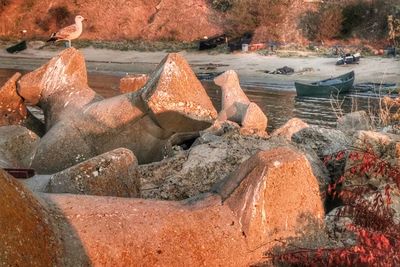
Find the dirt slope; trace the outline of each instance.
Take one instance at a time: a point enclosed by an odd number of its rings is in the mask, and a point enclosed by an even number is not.
[[[67,0],[0,0],[3,5],[0,9],[0,37],[16,37],[22,29],[28,30],[27,37],[47,37],[52,32],[61,27],[71,24],[75,15],[79,14],[88,19],[82,38],[89,39],[116,40],[120,39],[173,40],[192,41],[207,35],[214,35],[222,32],[221,28],[210,21],[212,11],[207,5],[207,0],[123,0],[119,1],[111,0]]]

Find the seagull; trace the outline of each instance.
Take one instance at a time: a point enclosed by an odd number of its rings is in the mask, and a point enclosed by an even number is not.
[[[78,38],[81,34],[83,29],[83,25],[82,23],[85,18],[84,18],[80,15],[79,15],[75,17],[75,24],[63,28],[57,32],[52,34],[47,42],[56,42],[65,40],[68,41],[68,47],[71,47],[71,40]]]

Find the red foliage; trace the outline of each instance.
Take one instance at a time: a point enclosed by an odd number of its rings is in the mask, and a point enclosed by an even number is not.
[[[357,235],[356,245],[338,248],[296,248],[280,253],[270,253],[266,255],[275,263],[294,266],[400,266],[400,225],[394,221],[394,213],[390,206],[392,202],[390,193],[392,189],[390,185],[386,184],[384,191],[380,192],[372,186],[365,184],[349,186],[342,190],[343,183],[348,176],[378,175],[389,182],[394,182],[400,189],[400,170],[376,155],[371,148],[364,151],[352,151],[348,153],[348,158],[357,163],[345,171],[344,175],[328,186],[327,194],[332,197],[340,199],[344,205],[339,209],[334,219],[338,220],[343,217],[351,218],[352,224],[347,226],[348,230],[353,232]],[[345,150],[325,158],[323,163],[342,160],[346,155]]]

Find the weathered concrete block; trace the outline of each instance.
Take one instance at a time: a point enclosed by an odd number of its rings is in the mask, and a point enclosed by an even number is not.
[[[16,125],[10,126],[4,126],[0,127],[0,168],[29,168],[40,140],[40,139],[36,134],[24,127]]]
[[[176,132],[195,131],[204,129],[210,125],[216,116],[216,112],[203,88],[185,60],[177,54],[168,55],[152,75],[151,79],[141,91],[121,95],[104,100],[88,87],[84,58],[77,50],[71,48],[65,50],[43,67],[24,76],[20,81],[19,93],[31,102],[36,103],[44,110],[47,132],[41,140],[32,165],[41,174],[55,173],[82,161],[108,151],[121,147],[128,148],[134,152],[141,164],[159,160],[163,158],[162,149],[170,136]]]
[[[142,88],[147,82],[149,78],[149,76],[145,74],[130,74],[120,79],[119,91],[123,94],[133,92],[135,92]]]
[[[218,120],[223,121],[227,120],[238,123],[244,128],[244,132],[259,131],[266,131],[268,120],[266,116],[258,106],[258,105],[250,101],[240,86],[238,75],[232,70],[228,70],[214,79],[215,84],[221,87],[222,91],[222,105],[221,110],[218,115]]]
[[[137,160],[133,153],[128,149],[120,148],[100,155],[80,163],[74,166],[53,175],[49,180],[47,187],[44,191],[51,193],[66,193],[105,196],[128,197],[138,197],[140,192],[140,181],[137,177]]]
[[[324,217],[324,210],[317,181],[305,156],[289,148],[282,147],[273,150],[260,152],[245,162],[240,167],[218,190],[222,197],[224,204],[229,206],[237,217],[244,233],[250,249],[255,249],[263,244],[296,235],[300,229],[306,229],[307,224],[321,223]]]
[[[309,125],[298,118],[292,118],[282,126],[274,131],[275,132],[272,132],[271,136],[280,136],[288,140],[289,141],[291,141],[293,135],[298,132],[305,128],[309,127]]]
[[[60,255],[58,247],[60,246],[56,238],[56,234],[49,220],[49,215],[47,210],[32,194],[29,190],[28,190],[12,177],[0,169],[0,245],[0,265],[5,266],[54,266],[58,265],[58,258]]]
[[[73,48],[65,50],[57,56],[53,58],[46,64],[38,69],[23,76],[19,81],[18,93],[26,100],[35,105],[42,107],[45,117],[46,129],[48,130],[70,113],[80,110],[90,102],[102,100],[103,99],[87,86],[87,76],[85,60],[82,54]]]
[[[15,73],[0,89],[0,126],[20,124],[26,119],[27,115],[27,110],[25,104],[24,106],[23,100],[17,93],[16,84],[17,80],[21,77],[21,73]]]
[[[135,265],[148,266],[160,265],[177,266],[221,265],[228,266],[247,266],[260,260],[264,252],[272,247],[276,238],[286,238],[296,236],[298,232],[304,231],[306,222],[320,222],[323,215],[322,204],[319,197],[318,184],[303,156],[288,148],[280,148],[269,151],[261,152],[240,166],[235,174],[215,188],[214,193],[205,194],[182,201],[162,201],[108,197],[47,194],[41,195],[45,208],[24,188],[0,171],[0,192],[7,195],[2,204],[9,208],[0,210],[0,222],[13,228],[0,228],[1,241],[6,247],[5,253],[0,252],[0,261],[6,265],[18,264],[30,266],[45,259],[44,265],[79,266],[89,264],[95,266]],[[27,211],[32,209],[34,217],[25,221]],[[21,244],[20,240],[25,238],[29,241]],[[12,212],[17,208],[18,213]]]
[[[250,101],[240,86],[238,76],[235,71],[229,70],[214,79],[215,84],[221,87],[222,91],[222,97],[221,101],[222,103],[221,110],[218,116],[218,120],[229,120],[237,123],[241,123]]]
[[[246,111],[242,119],[242,120],[241,124],[243,128],[251,129],[252,130],[265,131],[267,127],[268,120],[264,113],[263,112],[259,107],[258,105],[252,102],[248,105],[248,106]]]
[[[178,54],[169,54],[160,64],[153,73],[148,82],[141,92],[141,95],[153,117],[163,129],[173,132],[189,132],[202,130],[210,126],[217,117],[217,113],[211,101],[202,85],[184,58]]]

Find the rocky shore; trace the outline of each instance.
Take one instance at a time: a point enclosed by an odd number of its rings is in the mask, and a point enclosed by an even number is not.
[[[222,107],[218,112],[185,58],[181,54],[169,53],[148,76],[127,76],[120,81],[120,95],[105,99],[97,94],[88,86],[86,60],[80,51],[69,47],[41,67],[25,75],[17,73],[0,88],[0,169],[0,229],[0,264],[8,266],[245,266],[270,262],[264,256],[284,243],[293,243],[304,247],[353,245],[357,239],[346,229],[344,220],[331,220],[336,211],[345,209],[350,204],[333,202],[330,193],[333,185],[346,189],[361,184],[372,188],[365,197],[368,201],[375,201],[370,196],[377,192],[389,192],[391,201],[388,205],[398,222],[400,207],[400,195],[397,187],[400,182],[400,131],[396,124],[377,130],[365,112],[350,113],[338,120],[336,130],[308,125],[295,117],[273,133],[267,133],[268,118],[255,103],[251,102],[241,88],[236,71],[227,70],[213,80],[222,90]],[[372,152],[395,171],[375,173],[371,167],[360,174],[356,171],[344,182],[341,177]],[[13,178],[7,169],[34,169],[35,176],[25,179]],[[27,110],[26,105],[34,105],[43,110],[45,119],[42,123]],[[400,110],[400,100],[394,99],[392,107]],[[334,235],[340,227],[340,236]],[[393,190],[387,191],[388,184]]]

